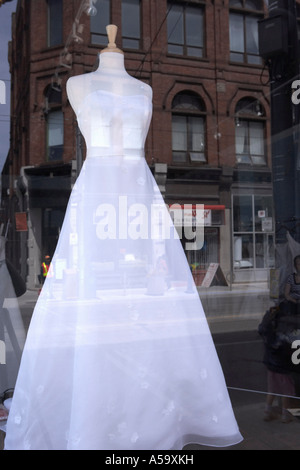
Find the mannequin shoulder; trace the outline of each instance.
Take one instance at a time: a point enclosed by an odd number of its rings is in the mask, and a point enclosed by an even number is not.
[[[136,84],[139,91],[146,95],[149,99],[150,100],[152,100],[153,95],[153,91],[151,86],[144,82],[140,80],[136,79]]]
[[[153,91],[151,86],[146,83],[142,82],[144,83],[141,85],[143,90],[144,90],[145,93],[152,102],[153,95]]]
[[[84,98],[85,91],[85,87],[84,85],[85,83],[84,76],[80,75],[81,76],[75,76],[71,77],[67,80],[66,87],[67,94],[69,101],[75,112]]]

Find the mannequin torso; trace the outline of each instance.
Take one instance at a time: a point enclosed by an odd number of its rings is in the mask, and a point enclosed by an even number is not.
[[[150,123],[152,112],[152,87],[130,76],[124,68],[124,55],[119,52],[107,52],[100,54],[100,65],[95,72],[70,78],[67,84],[67,91],[70,102],[77,116],[78,124],[86,142],[88,151],[87,156],[110,156],[114,155],[132,157],[143,157],[143,149]]]
[[[148,85],[141,81],[136,79],[128,74],[124,65],[124,54],[117,52],[105,52],[100,55],[100,63],[98,69],[94,72],[82,75],[71,77],[67,83],[67,92],[70,103],[76,114],[77,114],[80,107],[86,96],[96,91],[103,90],[121,96],[145,95],[152,101],[152,88]]]

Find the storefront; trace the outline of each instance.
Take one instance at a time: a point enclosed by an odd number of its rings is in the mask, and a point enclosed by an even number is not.
[[[221,260],[220,233],[220,227],[225,225],[225,205],[190,204],[183,205],[169,204],[169,209],[178,233],[181,239],[196,285],[200,287],[208,269],[211,264],[220,264]]]
[[[275,267],[274,223],[273,220],[273,199],[271,195],[261,193],[259,192],[252,194],[241,193],[232,195],[232,229],[233,262],[234,278],[234,282],[264,281],[268,281],[270,269]]]

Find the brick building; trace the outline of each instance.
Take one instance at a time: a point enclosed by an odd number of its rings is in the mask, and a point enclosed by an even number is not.
[[[228,283],[255,280],[267,280],[269,268],[274,264],[274,230],[272,202],[268,75],[258,54],[258,35],[257,22],[267,14],[263,0],[170,1],[166,0],[19,0],[13,19],[13,38],[8,52],[12,76],[11,103],[11,147],[3,173],[6,217],[10,220],[8,255],[26,278],[28,287],[34,287],[39,283],[40,266],[43,255],[54,252],[70,190],[85,156],[85,147],[77,127],[76,118],[68,102],[65,83],[70,76],[91,72],[97,65],[99,52],[107,43],[105,25],[112,23],[118,26],[117,46],[124,50],[127,71],[133,76],[150,84],[153,89],[153,118],[145,148],[147,161],[168,204],[204,204],[206,209],[204,246],[198,250],[186,252],[199,284],[210,263],[219,263]],[[18,231],[18,221],[26,213],[27,226]]]

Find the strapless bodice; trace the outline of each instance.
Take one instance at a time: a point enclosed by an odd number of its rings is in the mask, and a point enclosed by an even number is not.
[[[88,157],[123,155],[127,156],[143,155],[144,144],[146,139],[152,114],[152,103],[148,97],[144,94],[140,94],[127,96],[122,96],[103,90],[97,90],[87,95],[77,114],[78,125],[86,141]]]

